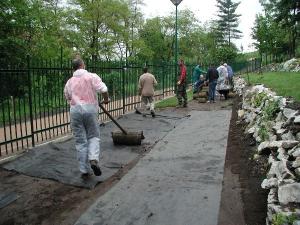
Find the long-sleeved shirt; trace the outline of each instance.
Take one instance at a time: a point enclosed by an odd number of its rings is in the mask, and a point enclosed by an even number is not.
[[[227,65],[227,69],[228,75],[229,78],[233,77],[233,73],[234,74],[231,66]]]
[[[208,69],[207,74],[206,80],[210,82],[211,82],[218,79],[219,78],[219,74],[217,69],[213,67],[212,67]]]
[[[68,80],[65,86],[64,91],[65,98],[67,99],[71,106],[80,105],[88,105],[86,104],[98,105],[97,92],[102,93],[107,92],[107,87],[105,84],[97,74],[91,73],[87,71],[84,69],[79,69],[74,72],[72,77]]]
[[[219,73],[220,78],[221,77],[225,77],[223,78],[228,79],[228,72],[226,67],[222,65],[217,68],[217,69]]]
[[[207,73],[201,69],[200,65],[198,65],[194,68],[193,73],[192,79],[193,83],[197,82],[200,78],[200,75],[203,73]]]
[[[158,85],[157,84],[157,82],[154,76],[150,73],[145,73],[141,75],[139,79],[139,89],[141,93],[142,96],[153,96],[154,94],[154,86]]]
[[[180,83],[184,83],[186,81],[186,77],[187,73],[186,70],[186,66],[184,65],[183,64],[180,68],[180,75],[179,79]]]

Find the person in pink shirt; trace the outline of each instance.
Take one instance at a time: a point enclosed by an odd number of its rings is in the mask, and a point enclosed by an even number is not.
[[[100,145],[100,132],[97,115],[98,113],[98,98],[97,93],[101,93],[103,98],[103,103],[105,104],[109,103],[108,90],[105,84],[97,74],[91,73],[85,70],[85,65],[82,59],[77,58],[73,60],[72,64],[74,72],[72,77],[67,82],[64,89],[64,95],[70,105],[70,114],[72,131],[75,138],[75,147],[77,151],[77,156],[79,163],[79,169],[81,173],[81,178],[86,179],[90,174],[90,167],[96,176],[100,176],[102,172],[99,165]]]

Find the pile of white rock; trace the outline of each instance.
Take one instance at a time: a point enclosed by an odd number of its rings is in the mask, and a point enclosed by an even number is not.
[[[285,62],[281,63],[273,63],[263,67],[263,70],[268,71],[277,72],[275,71],[288,72],[299,72],[300,70],[300,59],[294,58],[291,59]]]
[[[246,134],[251,135],[255,140],[257,145],[256,152],[254,156],[254,160],[260,160],[262,155],[268,155],[269,170],[261,185],[265,189],[269,189],[268,202],[268,212],[266,220],[267,225],[274,223],[279,224],[278,221],[284,221],[284,224],[300,225],[300,113],[299,108],[296,110],[287,107],[293,101],[277,95],[269,89],[261,85],[245,88],[245,81],[241,78],[235,78],[234,83],[235,91],[243,97],[242,107],[238,112],[239,120],[246,122],[247,126],[245,130]]]

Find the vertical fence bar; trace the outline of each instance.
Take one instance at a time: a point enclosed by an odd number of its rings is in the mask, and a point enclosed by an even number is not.
[[[5,148],[6,154],[8,154],[7,139],[7,133],[6,126],[5,111],[5,103],[4,105],[5,100],[3,100],[2,104],[1,102],[2,114],[2,121],[3,119],[2,123],[3,121],[4,134]],[[0,155],[1,157],[1,152]]]
[[[51,123],[50,125],[49,123],[49,129],[50,129],[52,125],[52,137],[56,136],[55,135],[54,120],[53,101],[54,100],[53,95],[53,88],[55,88],[55,85],[53,83],[53,79],[52,77],[54,73],[55,75],[55,69],[53,72],[52,68],[55,67],[55,63],[54,65],[53,60],[50,59],[49,62],[49,67],[50,65],[48,78],[47,80],[51,86],[50,90],[48,90],[48,97],[49,95],[48,101],[48,105],[49,113],[51,114],[51,119],[49,114],[48,116],[49,116]]]
[[[18,137],[18,132],[17,123],[16,108],[15,103],[16,105],[15,101],[15,97],[13,95],[12,97],[12,105],[13,113],[13,117],[15,132],[15,139],[19,138]],[[19,145],[17,140],[16,143],[17,150],[19,149]]]
[[[163,99],[165,96],[165,78],[164,67],[164,63],[162,66],[162,89]]]
[[[67,112],[67,101],[65,99],[64,93],[62,93],[62,104],[63,118],[62,116],[63,123],[66,123],[67,118],[68,119],[66,114]],[[64,87],[65,83],[67,80],[65,76],[65,72],[63,72],[62,81]],[[63,131],[65,134],[67,129],[68,131],[68,126],[66,129],[66,126],[63,126]],[[68,69],[69,67],[69,61],[65,61],[65,65],[66,65]],[[61,66],[62,70],[63,71],[64,71],[63,66],[63,61]]]
[[[23,150],[24,147],[24,141],[22,137],[23,137],[23,127],[22,122],[21,107],[21,100],[19,97],[18,101],[18,105],[19,119],[20,132],[21,136],[22,140],[21,138],[21,144]],[[26,115],[24,115],[24,118],[26,118]],[[26,124],[26,119],[25,122]]]
[[[49,60],[46,60],[46,64],[45,67],[47,71],[47,73],[45,75],[45,81],[46,81],[45,83],[46,87],[45,86],[46,92],[46,104],[45,104],[47,112],[46,110],[47,118],[46,123],[46,127],[48,131],[49,137],[49,138],[53,138],[51,136],[51,131],[50,126],[51,128],[50,112],[49,101],[50,103],[49,98],[49,91],[50,93],[49,89],[48,78],[47,78],[49,75]],[[46,88],[47,86],[48,88]]]
[[[63,76],[63,49],[61,45],[60,65],[60,72],[58,78],[58,84],[60,87],[61,85],[63,89],[64,88],[64,84],[62,84],[61,79]],[[63,95],[63,91],[58,94],[58,106],[59,120],[59,124],[61,125],[62,123],[61,106],[61,96]],[[62,129],[62,125],[61,127],[60,125],[60,134],[64,133],[63,132]]]
[[[126,99],[125,94],[125,69],[123,65],[122,67],[122,98],[123,110],[123,114],[125,114],[125,103],[126,105],[125,97]]]
[[[25,125],[25,135],[28,136],[28,132],[27,121],[26,116],[27,118],[26,111],[26,100],[24,97],[23,105],[24,119],[25,117],[24,121]],[[26,138],[26,142],[27,148],[29,147],[29,143],[28,138]]]
[[[33,147],[35,146],[34,133],[33,119],[32,102],[32,92],[31,94],[32,90],[30,89],[32,89],[30,67],[30,59],[28,54],[27,57],[27,72],[28,80],[29,96],[29,108],[30,118],[31,134],[32,145]]]
[[[38,113],[39,107],[37,110],[37,89],[36,91],[37,87],[37,76],[34,75],[34,72],[32,75],[32,80],[34,85],[33,88],[33,96],[34,108],[33,106],[34,112],[35,128],[37,131],[38,129]],[[36,137],[36,141],[39,142],[39,134],[37,134]],[[31,66],[33,69],[35,65],[33,63],[33,61]]]
[[[11,140],[13,139],[12,134],[12,129],[11,116],[10,103],[10,99],[8,98],[7,102],[8,114],[9,130],[9,140],[12,142],[10,142],[12,153],[13,151],[13,142]]]
[[[37,83],[38,87],[38,100],[39,118],[39,128],[42,129],[43,129],[44,119],[42,119],[43,116],[42,111],[42,107],[44,104],[41,98],[42,94],[42,90],[44,90],[43,83],[43,75],[37,74],[36,75],[37,79],[38,79]],[[44,141],[44,135],[46,140],[47,136],[46,131],[42,132],[41,133],[41,140]],[[36,63],[36,65],[37,67],[41,65],[41,62]]]

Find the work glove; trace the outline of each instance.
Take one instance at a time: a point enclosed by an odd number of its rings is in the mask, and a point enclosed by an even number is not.
[[[108,99],[104,99],[99,103],[103,104],[107,104],[111,101],[110,98],[106,98]]]

